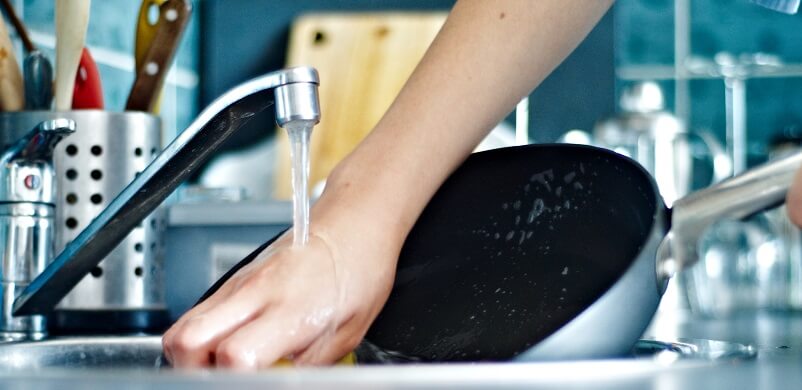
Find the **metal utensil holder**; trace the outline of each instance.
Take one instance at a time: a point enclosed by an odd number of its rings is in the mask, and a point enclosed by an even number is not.
[[[59,253],[72,240],[142,171],[161,150],[161,120],[156,116],[139,112],[117,113],[95,110],[64,112],[38,111],[3,114],[0,118],[0,129],[27,129],[47,118],[67,118],[76,121],[76,132],[56,148],[55,156],[58,196],[56,211],[56,234],[55,253]],[[163,270],[164,246],[162,240],[165,223],[163,210],[159,208],[146,218],[88,275],[63,299],[50,319],[51,333],[157,331],[167,323]],[[5,133],[1,137],[14,139],[18,136]]]

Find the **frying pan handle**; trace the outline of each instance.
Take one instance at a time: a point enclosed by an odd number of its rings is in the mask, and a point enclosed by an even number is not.
[[[802,164],[802,151],[786,157],[760,166],[707,188],[693,193],[675,202],[671,218],[671,229],[658,250],[658,272],[669,278],[677,271],[693,265],[698,259],[697,246],[699,237],[711,224],[722,218],[741,219],[762,211],[782,204],[795,174]]]

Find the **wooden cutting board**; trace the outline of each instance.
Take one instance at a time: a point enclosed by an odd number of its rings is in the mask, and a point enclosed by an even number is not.
[[[291,28],[287,66],[311,65],[319,70],[321,81],[320,89],[321,123],[313,129],[310,153],[310,187],[326,178],[333,167],[354,148],[379,120],[391,103],[423,55],[444,22],[447,14],[439,13],[362,13],[312,14],[300,17]],[[274,196],[279,199],[290,199],[292,194],[290,172],[289,146],[286,131],[277,128],[277,157],[274,190]]]

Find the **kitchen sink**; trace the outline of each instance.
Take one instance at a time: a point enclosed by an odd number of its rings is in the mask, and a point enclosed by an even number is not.
[[[0,345],[0,372],[17,371],[29,372],[48,369],[118,369],[148,371],[156,371],[167,366],[162,358],[161,336],[85,336],[56,338],[40,341],[11,342]],[[690,339],[678,339],[672,341],[642,340],[637,343],[630,358],[651,359],[664,363],[680,360],[715,361],[739,360],[755,358],[756,350],[753,346],[712,340]]]
[[[160,336],[89,336],[85,337],[73,337],[55,338],[42,341],[29,341],[0,344],[0,372],[22,370],[27,372],[45,369],[61,368],[66,369],[115,369],[158,370],[162,364],[161,354],[162,350]]]

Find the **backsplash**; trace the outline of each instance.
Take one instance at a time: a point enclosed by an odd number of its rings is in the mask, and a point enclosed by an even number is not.
[[[100,72],[106,109],[110,111],[122,111],[134,79],[133,75],[135,34],[140,1],[122,0],[96,0],[91,3],[90,17],[86,41]],[[199,2],[193,1],[193,13],[176,56],[175,63],[167,77],[163,94],[160,112],[163,120],[163,143],[168,142],[188,125],[198,112],[199,74],[199,43],[198,12]],[[53,0],[16,0],[12,2],[30,31],[34,43],[54,62],[55,58],[54,49],[55,13]],[[11,28],[13,40],[19,42]]]
[[[745,0],[619,0],[615,5],[617,90],[635,79],[660,79],[670,108],[674,108],[674,83],[672,79],[675,50],[675,9],[687,4],[689,20],[688,39],[690,55],[710,60],[719,52],[729,52],[735,55],[761,52],[778,56],[787,67],[779,70],[787,75],[783,77],[754,77],[746,81],[747,117],[747,132],[749,140],[749,160],[751,165],[766,159],[767,146],[773,139],[783,136],[802,137],[802,40],[798,34],[802,29],[802,14],[788,15],[765,9]],[[726,124],[723,79],[706,77],[688,81],[688,120],[691,129],[711,129],[723,142]]]

